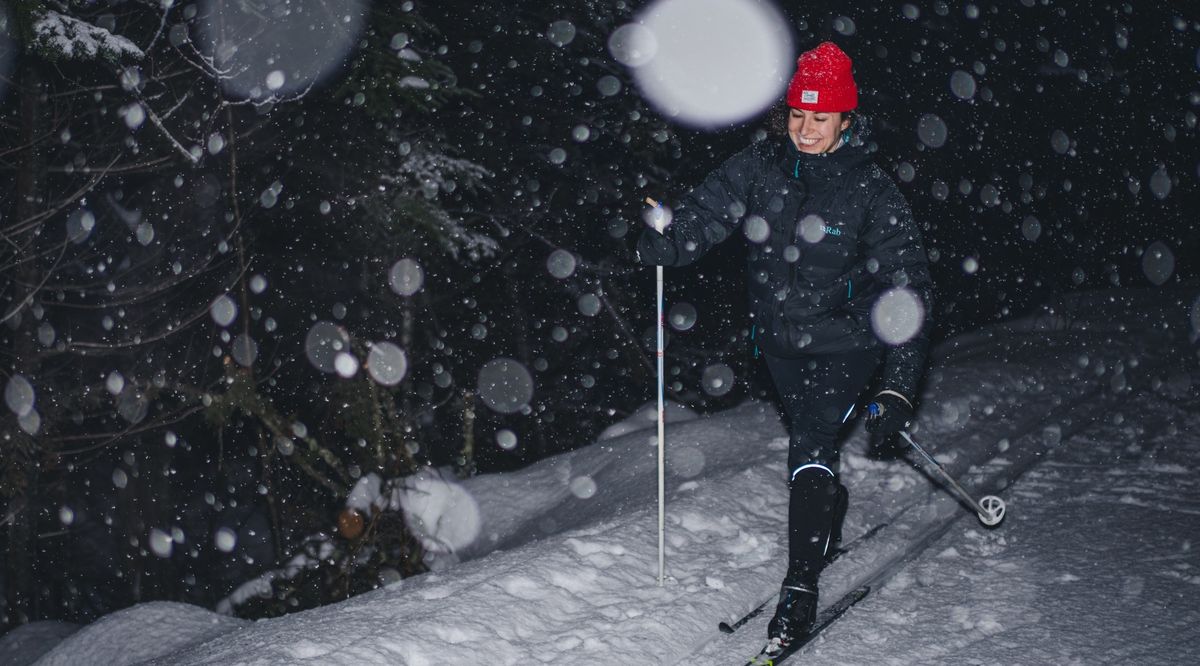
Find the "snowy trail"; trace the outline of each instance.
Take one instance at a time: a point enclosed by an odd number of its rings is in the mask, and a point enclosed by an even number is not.
[[[102,619],[108,642],[146,647],[115,654],[97,652],[85,629],[59,643],[38,664],[100,663],[223,664],[421,664],[636,663],[739,664],[761,646],[768,618],[762,616],[729,637],[717,632],[719,621],[735,619],[774,592],[786,565],[786,436],[772,407],[750,403],[725,412],[677,421],[668,427],[668,585],[657,588],[654,430],[633,430],[512,474],[478,477],[463,483],[484,526],[475,544],[440,564],[446,569],[403,581],[338,604],[259,622],[230,621],[206,634],[162,640],[144,604]],[[932,579],[955,547],[960,553],[999,552],[997,538],[1038,545],[1051,565],[1057,560],[1052,544],[1017,531],[1039,520],[1029,493],[1045,492],[1048,474],[1065,475],[1083,463],[1063,452],[1086,447],[1097,428],[1134,428],[1157,443],[1140,451],[1144,463],[1174,479],[1198,464],[1195,446],[1164,463],[1158,451],[1172,435],[1169,427],[1156,428],[1155,405],[1187,400],[1192,380],[1179,362],[1195,292],[1105,292],[1056,307],[1055,311],[954,339],[937,350],[914,435],[973,493],[984,494],[1010,485],[1011,514],[1000,531],[983,533],[967,510],[905,460],[869,458],[861,428],[848,438],[841,473],[852,494],[845,535],[851,539],[883,521],[890,523],[868,546],[842,557],[822,578],[823,601],[830,602],[859,582],[882,577],[884,585],[806,652],[831,663],[878,663],[869,640],[912,649],[894,663],[965,663],[985,641],[968,632],[954,652],[921,653],[934,624],[918,629],[893,620],[925,609],[896,608],[894,601]],[[987,593],[964,563],[943,597],[929,602],[940,624],[955,604],[976,633],[992,626],[972,609],[986,607]],[[1156,502],[1195,512],[1194,486],[1180,495],[1188,501],[1163,500],[1147,478],[1131,474],[1119,509],[1157,511]],[[1166,562],[1189,587],[1197,574],[1183,545],[1173,544],[1181,560]],[[1075,502],[1076,520],[1097,523],[1107,506]],[[1013,604],[1035,598],[1038,583],[1027,581],[1013,587]],[[1110,433],[1117,451],[1131,461],[1130,442]],[[833,646],[843,644],[861,650],[839,662]],[[1103,472],[1104,453],[1085,462]],[[595,492],[577,493],[579,479],[586,479]],[[1078,495],[1087,498],[1087,480],[1080,476]],[[997,577],[1021,561],[994,567]],[[1004,627],[1025,626],[1005,618]]]
[[[1195,657],[1195,628],[1200,620],[1200,553],[1195,549],[1200,530],[1200,481],[1193,472],[1200,455],[1200,419],[1170,402],[1140,396],[1105,421],[1066,441],[1014,488],[1009,499],[1014,511],[1003,530],[987,531],[963,522],[930,549],[930,555],[907,568],[834,627],[804,657],[807,664],[1043,664],[1182,664]],[[1141,422],[1125,420],[1129,411],[1165,424],[1160,432],[1146,432]]]
[[[856,550],[830,567],[822,577],[822,602],[831,603],[849,591],[863,585],[879,586],[886,583],[906,564],[921,556],[925,550],[958,523],[978,524],[967,508],[944,490],[934,490],[932,479],[921,479],[931,492],[912,498],[910,503],[894,513],[874,520],[888,523],[864,550]],[[993,459],[971,466],[966,475],[953,470],[953,463],[947,466],[953,476],[963,480],[975,495],[1000,492],[1019,480],[1022,474],[1040,463],[1049,445],[1096,420],[1105,406],[1098,389],[1092,389],[1046,412],[1024,410],[1021,414],[995,414],[1003,426],[995,433],[1010,442],[1010,450],[1017,453],[1005,459]],[[750,622],[732,637],[710,639],[695,653],[684,657],[675,663],[722,664],[739,663],[755,652],[763,643],[769,617],[767,613]],[[883,500],[882,493],[870,493],[864,498],[855,498],[856,485],[852,485],[852,500],[869,504]],[[909,469],[905,473],[919,477],[924,473]]]
[[[918,441],[934,451],[941,462],[976,495],[996,493],[1015,483],[1023,473],[1034,469],[1067,441],[1080,436],[1103,418],[1179,370],[1166,352],[1165,336],[1113,336],[1113,332],[1124,333],[1125,325],[1114,319],[1088,320],[1077,313],[1071,317],[1018,322],[958,338],[941,349],[939,364],[933,371]],[[981,529],[965,506],[957,506],[946,492],[889,517],[889,524],[866,551],[833,564],[822,577],[822,603],[831,603],[859,585],[884,583],[883,590],[906,561],[915,561],[944,532]],[[762,645],[769,617],[759,616],[730,639],[709,639],[698,653],[681,658],[677,663],[718,664],[742,663]],[[1005,383],[1011,376],[1005,371],[1015,363],[1038,368],[1020,375],[1034,380],[1031,392],[1028,385]],[[1001,456],[987,460],[969,454],[992,448],[979,445],[981,437],[1000,443]],[[841,663],[873,663],[880,658],[868,649]],[[1041,393],[1053,407],[1044,412],[1031,402]],[[965,439],[969,466],[957,457],[956,436],[961,447]],[[881,498],[858,496],[852,484],[852,500],[870,504]],[[927,663],[921,655],[894,663]],[[954,433],[967,413],[973,422]],[[938,635],[940,627],[930,626],[922,636]],[[944,389],[947,384],[959,386],[958,394]],[[1127,375],[1126,364],[1138,370]],[[1157,378],[1147,381],[1129,376]],[[818,649],[811,645],[803,654]],[[932,488],[933,478],[924,480]],[[870,596],[864,605],[872,607]]]

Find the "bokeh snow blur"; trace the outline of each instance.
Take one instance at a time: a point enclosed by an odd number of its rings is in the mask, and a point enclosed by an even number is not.
[[[951,75],[950,86],[953,94],[960,99],[965,100],[969,100],[973,98],[976,92],[977,85],[973,76],[968,72],[961,70],[957,70]]]
[[[227,327],[233,322],[237,315],[237,306],[233,299],[227,294],[223,294],[215,299],[210,307],[210,313],[215,323],[222,327]]]
[[[948,129],[944,121],[938,116],[934,114],[923,114],[919,120],[917,129],[918,135],[922,143],[931,148],[939,148],[946,144],[948,136]]]
[[[735,376],[733,370],[724,363],[716,363],[705,368],[701,377],[701,387],[706,394],[716,397],[722,396],[729,392],[734,386]]]
[[[574,272],[577,266],[577,261],[574,255],[567,250],[559,249],[555,249],[549,256],[547,260],[547,269],[552,276],[559,279],[565,279],[571,276]]]
[[[346,352],[349,348],[350,338],[346,331],[336,324],[326,321],[318,321],[310,328],[305,340],[305,352],[310,363],[319,370],[326,373],[333,373],[338,371],[338,356]]]
[[[871,321],[875,334],[882,340],[891,345],[900,345],[911,339],[920,331],[925,314],[923,305],[919,297],[912,291],[906,288],[900,287],[889,290],[881,295],[872,308]]]
[[[640,12],[635,23],[620,27],[610,36],[609,48],[615,59],[633,69],[634,79],[643,95],[660,113],[682,124],[702,128],[715,128],[740,122],[754,116],[780,99],[793,71],[793,49],[786,22],[774,6],[764,0],[658,0]]]
[[[679,331],[686,331],[692,328],[696,324],[698,316],[696,308],[690,303],[683,302],[673,305],[670,309],[668,315],[668,320],[672,328]]]
[[[8,408],[17,416],[23,416],[27,414],[33,409],[35,398],[35,392],[31,383],[22,375],[17,374],[11,376],[6,383],[5,392],[5,401]]]
[[[1142,258],[1142,267],[1147,279],[1157,286],[1163,285],[1171,276],[1175,269],[1175,257],[1169,246],[1161,241],[1155,241],[1144,252]]]
[[[234,339],[231,345],[230,351],[231,355],[238,364],[244,367],[251,367],[257,359],[258,353],[258,344],[254,339],[244,334],[239,334]]]
[[[514,359],[508,358],[496,358],[486,364],[479,370],[477,388],[480,397],[488,407],[499,413],[510,414],[522,410],[532,398],[534,390],[533,377],[526,367]]]
[[[811,244],[820,242],[826,236],[825,227],[825,220],[818,215],[814,214],[809,214],[799,221],[799,236],[805,241]]]
[[[403,258],[396,262],[390,269],[388,278],[391,289],[398,295],[407,297],[413,295],[422,288],[424,281],[424,272],[419,262],[411,258]]]
[[[403,350],[391,342],[380,342],[371,345],[367,360],[367,369],[369,374],[377,383],[387,386],[393,386],[402,381],[407,372],[407,358]]]

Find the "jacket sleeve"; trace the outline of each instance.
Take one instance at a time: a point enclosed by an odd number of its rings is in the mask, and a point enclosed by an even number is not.
[[[636,250],[638,261],[646,265],[684,266],[695,262],[717,244],[725,240],[735,231],[746,211],[751,187],[758,172],[762,167],[755,145],[752,144],[727,160],[705,178],[703,182],[685,195],[673,211],[673,218],[662,234],[647,225],[638,241]]]
[[[880,389],[899,392],[915,405],[917,398],[917,389],[924,373],[930,344],[930,331],[932,323],[933,285],[921,236],[913,219],[909,205],[892,181],[881,174],[886,185],[870,204],[866,232],[863,239],[868,265],[877,264],[876,277],[884,291],[903,287],[917,296],[923,311],[919,313],[897,312],[897,316],[915,315],[921,317],[920,326],[916,334],[905,342],[887,348]]]

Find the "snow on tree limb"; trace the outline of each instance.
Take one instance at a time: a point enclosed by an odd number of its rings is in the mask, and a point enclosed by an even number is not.
[[[100,57],[113,61],[126,57],[141,59],[145,56],[143,51],[126,38],[89,23],[52,10],[47,10],[34,18],[32,47],[49,59],[69,59],[88,60]]]
[[[442,208],[427,204],[442,193],[459,189],[487,189],[484,179],[494,174],[479,164],[432,150],[422,144],[412,145],[405,143],[401,151],[403,156],[394,171],[381,174],[379,180],[383,199],[390,199],[398,194],[406,203],[396,205],[412,220],[423,225],[447,254],[457,260],[464,251],[468,258],[474,261],[493,256],[499,251],[499,242],[487,235],[472,230]]]
[[[231,593],[216,604],[215,612],[226,615],[233,615],[236,608],[255,598],[271,598],[275,593],[274,582],[281,580],[291,580],[306,570],[316,569],[322,563],[335,555],[336,548],[327,535],[315,534],[306,539],[301,552],[293,557],[281,568],[267,571],[255,578],[241,584]]]

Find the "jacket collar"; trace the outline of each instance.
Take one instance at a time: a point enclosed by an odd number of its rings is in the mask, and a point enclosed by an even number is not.
[[[833,152],[816,155],[801,152],[786,134],[779,139],[778,158],[779,166],[795,177],[817,177],[825,179],[833,179],[838,178],[870,162],[871,158],[862,145],[857,145],[853,142],[842,146]]]

